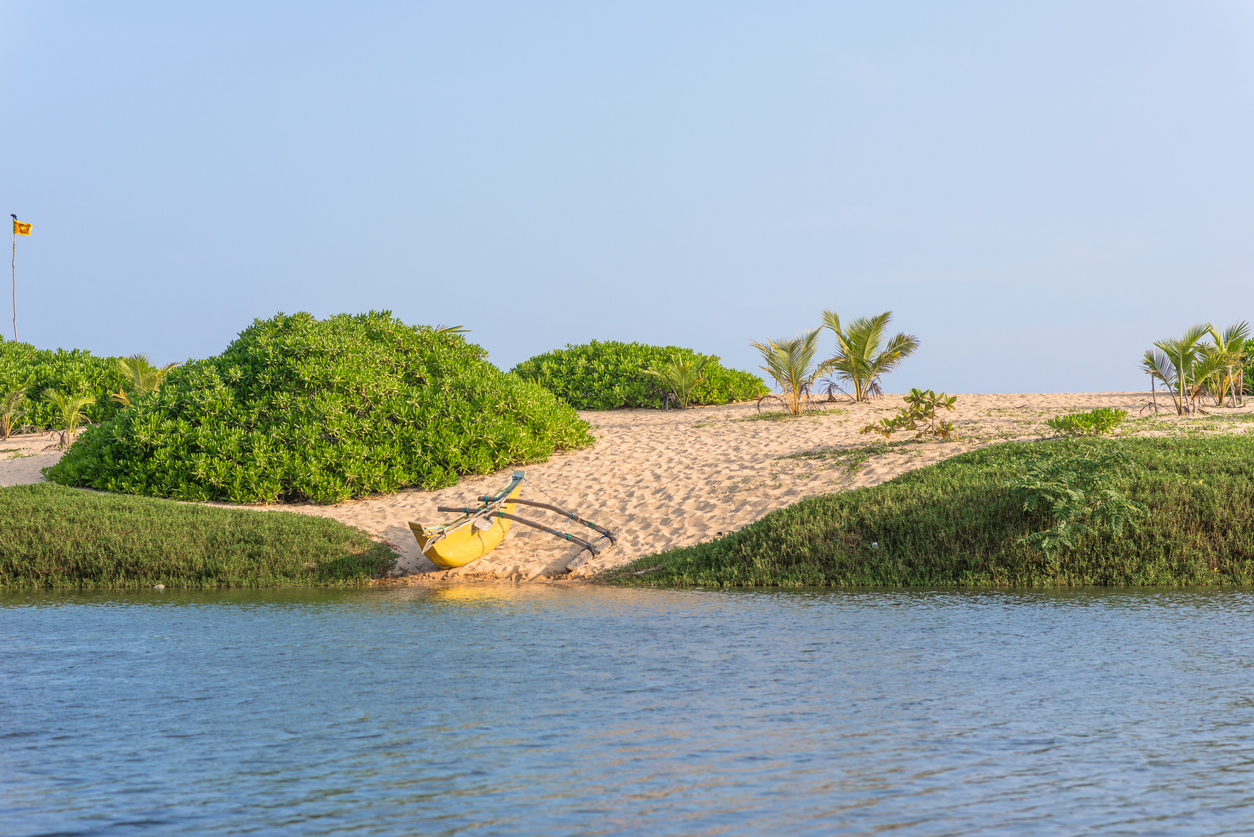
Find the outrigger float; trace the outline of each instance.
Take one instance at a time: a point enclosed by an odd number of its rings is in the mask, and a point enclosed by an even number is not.
[[[426,526],[413,522],[409,523],[424,555],[440,568],[451,569],[463,566],[487,554],[500,545],[515,522],[555,536],[577,545],[595,557],[616,544],[617,536],[610,530],[584,519],[558,506],[519,498],[526,472],[515,470],[509,484],[495,494],[480,496],[478,507],[438,507],[436,511],[461,514],[457,518],[437,526]],[[585,539],[514,515],[517,505],[548,510],[595,531],[600,537]]]

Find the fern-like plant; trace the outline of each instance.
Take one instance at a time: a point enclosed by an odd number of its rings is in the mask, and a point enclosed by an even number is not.
[[[1143,505],[1127,498],[1117,486],[1118,477],[1137,467],[1122,449],[1114,448],[1094,456],[1046,456],[1033,461],[1023,477],[1008,484],[1012,495],[1022,501],[1023,510],[1029,513],[1046,513],[1054,523],[1051,527],[1028,535],[1022,541],[1038,546],[1050,557],[1061,547],[1073,548],[1077,537],[1099,528],[1106,528],[1113,537],[1120,537],[1125,527],[1134,531],[1139,527],[1135,520],[1147,511]]]
[[[776,340],[768,339],[766,344],[754,342],[750,343],[762,354],[765,365],[761,367],[777,384],[782,392],[774,397],[782,401],[789,414],[800,415],[814,381],[826,369],[826,365],[813,366],[820,329],[812,329],[790,339]]]
[[[15,431],[17,427],[17,420],[25,413],[26,399],[26,392],[23,388],[0,394],[0,440],[7,440]]]
[[[696,360],[688,361],[675,357],[660,370],[648,369],[642,370],[647,374],[660,378],[673,396],[680,409],[686,409],[695,389],[704,379],[702,372],[709,360],[706,356]]]
[[[55,388],[48,388],[42,394],[43,400],[54,405],[58,413],[62,426],[58,447],[62,449],[68,448],[73,442],[80,425],[87,418],[82,409],[96,402],[95,396],[89,395],[68,396],[63,394]]]

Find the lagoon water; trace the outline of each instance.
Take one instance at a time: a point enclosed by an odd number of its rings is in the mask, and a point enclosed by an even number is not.
[[[1254,832],[1254,596],[1247,592],[779,592],[645,591],[594,588],[475,586],[432,590],[158,592],[0,595],[0,834],[688,835],[791,834],[1238,834]]]

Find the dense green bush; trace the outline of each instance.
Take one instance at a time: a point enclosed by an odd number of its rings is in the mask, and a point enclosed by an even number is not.
[[[542,385],[578,409],[601,410],[628,407],[662,408],[667,392],[659,379],[646,373],[647,369],[661,370],[666,365],[677,361],[690,363],[705,357],[710,357],[702,371],[704,379],[693,391],[690,403],[695,405],[728,403],[756,399],[769,391],[762,379],[750,373],[722,367],[717,356],[703,356],[690,349],[670,346],[664,347],[614,341],[595,342],[573,346],[536,356],[517,365],[512,372]]]
[[[1047,421],[1047,425],[1061,435],[1092,435],[1097,436],[1111,434],[1128,415],[1126,411],[1115,408],[1102,407],[1090,411],[1057,416]]]
[[[0,397],[9,392],[20,389],[26,390],[27,400],[19,423],[41,429],[60,427],[57,409],[53,404],[42,401],[41,394],[51,387],[68,396],[89,395],[95,396],[95,402],[85,410],[88,420],[94,423],[106,421],[116,415],[121,407],[109,397],[125,384],[124,377],[114,357],[97,357],[84,350],[41,350],[28,343],[7,341],[0,337]]]
[[[405,325],[385,311],[361,315],[340,315],[321,321],[306,313],[253,322],[221,355],[171,370],[159,390],[107,423],[87,430],[59,463],[47,471],[48,478],[62,484],[181,499],[262,502],[311,500],[325,504],[413,485],[432,490],[454,484],[460,474],[489,473],[512,465],[547,459],[554,451],[591,445],[589,427],[548,391],[488,364],[485,352],[455,333]]]

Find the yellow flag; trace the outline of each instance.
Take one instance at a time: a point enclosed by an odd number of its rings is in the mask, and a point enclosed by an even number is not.
[[[30,236],[32,224],[20,222],[14,219],[13,224],[13,231],[15,235],[19,235]]]

